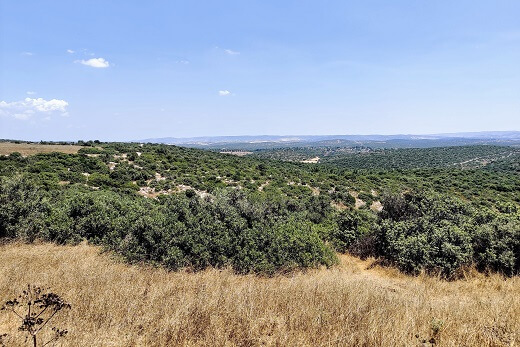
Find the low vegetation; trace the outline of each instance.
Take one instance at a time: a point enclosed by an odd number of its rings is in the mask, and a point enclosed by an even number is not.
[[[274,159],[288,161],[301,161],[315,157],[320,157],[320,162],[351,169],[408,169],[433,168],[474,168],[483,167],[492,163],[501,162],[511,162],[514,156],[517,161],[520,154],[518,147],[479,145],[467,146],[438,147],[428,148],[377,148],[361,146],[351,147],[309,147],[283,148],[268,150],[258,150],[254,152],[254,156],[266,159]]]
[[[331,266],[337,263],[336,251],[367,257],[373,256],[410,274],[417,274],[423,271],[452,279],[458,278],[463,269],[472,266],[484,272],[498,272],[509,277],[520,273],[520,218],[519,205],[520,178],[514,170],[487,168],[353,171],[328,165],[286,163],[162,145],[108,144],[89,142],[76,154],[52,153],[23,157],[15,153],[0,158],[0,238],[21,239],[31,242],[40,239],[63,244],[87,241],[117,252],[130,262],[159,264],[173,270],[184,268],[195,270],[230,267],[238,273],[259,273],[271,275],[300,268]],[[476,147],[474,155],[495,150]],[[377,203],[383,207],[382,211],[369,209]]]

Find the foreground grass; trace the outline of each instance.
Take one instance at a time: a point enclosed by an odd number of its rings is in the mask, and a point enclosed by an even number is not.
[[[56,326],[69,329],[69,335],[59,343],[64,346],[168,346],[175,345],[256,346],[267,345],[290,346],[417,346],[434,335],[435,327],[439,328],[437,343],[442,346],[520,346],[520,280],[473,274],[463,281],[447,282],[429,277],[410,278],[393,271],[376,267],[367,269],[370,264],[347,256],[341,256],[341,265],[331,270],[315,270],[286,277],[264,278],[253,276],[238,276],[229,271],[209,270],[197,273],[178,272],[170,273],[163,270],[122,264],[91,245],[70,246],[9,244],[0,247],[0,302],[16,296],[29,283],[50,287],[72,304],[72,309],[56,319]],[[5,332],[16,335],[16,325],[5,312],[0,312],[0,334]]]

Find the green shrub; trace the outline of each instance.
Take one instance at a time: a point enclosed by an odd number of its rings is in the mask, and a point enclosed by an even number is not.
[[[398,196],[385,197],[383,201],[384,207],[376,234],[377,254],[388,261],[395,264],[404,272],[416,274],[423,270],[430,272],[438,272],[447,277],[453,277],[462,266],[472,263],[473,251],[470,232],[473,228],[468,207],[456,199],[428,192],[413,192]]]
[[[272,274],[276,272],[293,270],[299,268],[315,267],[321,265],[330,266],[337,263],[337,259],[334,253],[323,241],[320,237],[320,233],[312,223],[292,219],[288,221],[279,222],[268,228],[262,228],[258,227],[251,229],[240,235],[236,255],[233,260],[233,265],[238,271],[243,273],[252,271],[263,273]]]
[[[19,176],[11,178],[0,178],[0,237],[14,238],[18,237],[27,241],[33,241],[44,227],[44,220],[50,209],[48,194],[26,176]]]
[[[493,270],[510,276],[520,274],[520,221],[517,216],[515,219],[501,217],[491,222],[478,227],[473,238],[473,246],[475,254],[475,260],[477,267],[481,270]]]
[[[337,213],[334,217],[332,225],[329,226],[326,238],[338,252],[345,252],[348,250],[354,253],[358,253],[356,247],[363,237],[369,235],[374,226],[373,224],[374,220],[373,216],[370,212],[358,210],[346,210]]]

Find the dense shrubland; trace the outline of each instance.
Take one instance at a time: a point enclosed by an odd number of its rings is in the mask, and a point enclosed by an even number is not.
[[[116,251],[132,262],[150,262],[164,265],[171,269],[187,267],[197,270],[210,266],[219,267],[231,266],[239,273],[256,272],[271,273],[321,265],[330,266],[336,262],[336,257],[323,238],[320,226],[311,222],[313,213],[321,216],[319,203],[312,206],[315,199],[309,199],[308,205],[294,206],[292,212],[286,208],[292,205],[283,199],[270,199],[266,197],[247,197],[237,189],[217,191],[212,198],[203,199],[189,191],[182,194],[161,197],[157,200],[125,195],[111,191],[93,191],[80,186],[65,190],[50,192],[40,188],[26,178],[15,177],[3,180],[0,189],[0,237],[19,238],[29,241],[39,238],[60,243],[77,243],[84,239]]]
[[[301,268],[332,265],[338,262],[334,251],[353,253],[362,257],[373,256],[408,273],[416,274],[422,271],[438,273],[447,278],[455,278],[464,267],[474,265],[480,270],[515,275],[520,274],[520,181],[517,172],[503,167],[495,169],[352,170],[326,165],[310,165],[238,157],[165,145],[105,144],[90,143],[77,154],[51,153],[25,157],[15,154],[0,158],[0,237],[30,241],[40,238],[62,244],[86,240],[115,251],[131,262],[145,262],[162,265],[170,269],[188,268],[195,269],[232,267],[238,273],[252,272],[270,274]],[[371,201],[380,201],[384,208],[379,214],[369,209]],[[356,210],[353,192],[367,204]],[[149,198],[141,197],[144,186]]]
[[[459,146],[424,148],[374,148],[363,146],[350,147],[338,146],[281,148],[256,150],[253,155],[258,158],[291,161],[300,161],[314,157],[320,157],[320,162],[331,164],[338,167],[362,169],[408,169],[431,168],[462,168],[479,167],[490,162],[507,163],[511,162],[511,156],[520,156],[520,150],[515,147],[479,145]]]

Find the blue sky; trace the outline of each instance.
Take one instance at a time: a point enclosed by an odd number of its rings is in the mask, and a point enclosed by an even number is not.
[[[495,130],[520,130],[520,1],[482,0],[306,1],[247,1],[118,1],[2,0],[0,4],[0,137],[33,140],[129,140],[153,137],[183,137],[215,135],[300,134],[363,134],[428,133]]]

